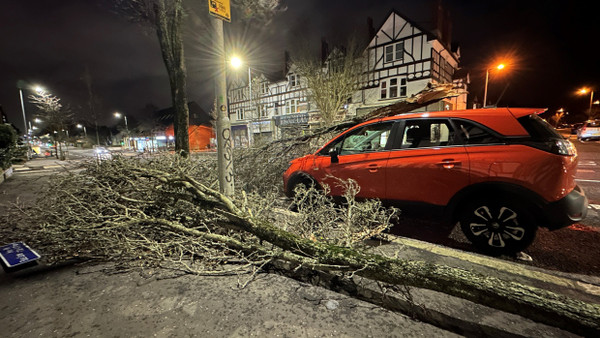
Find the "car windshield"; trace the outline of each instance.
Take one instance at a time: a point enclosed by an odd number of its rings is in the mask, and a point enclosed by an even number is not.
[[[588,127],[600,127],[600,121],[596,120],[592,121],[588,121],[586,125]]]
[[[559,139],[563,138],[554,128],[536,114],[531,114],[533,115],[524,116],[518,119],[519,122],[530,135],[533,140],[538,140]]]

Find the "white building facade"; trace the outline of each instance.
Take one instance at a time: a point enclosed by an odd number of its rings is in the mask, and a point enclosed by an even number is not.
[[[464,88],[465,94],[438,102],[420,109],[426,111],[466,109],[466,91],[467,79],[456,79],[460,56],[458,49],[452,52],[449,41],[445,43],[439,36],[423,29],[395,11],[391,11],[387,18],[371,39],[363,54],[364,72],[359,88],[344,107],[346,116],[365,114],[378,108],[396,103],[422,91],[430,84],[454,83],[455,86]],[[284,79],[271,81],[262,74],[251,73],[252,81],[250,86],[247,79],[234,81],[229,92],[230,117],[235,145],[237,147],[280,138],[297,133],[309,126],[311,116],[318,114],[316,106],[309,101],[305,84],[291,65]]]

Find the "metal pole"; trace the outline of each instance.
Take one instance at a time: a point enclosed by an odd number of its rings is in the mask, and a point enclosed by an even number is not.
[[[489,73],[489,69],[486,69],[485,89],[484,90],[484,98],[482,107],[484,108],[486,106],[487,96],[488,85]]]
[[[251,147],[253,144],[253,136],[252,125],[254,118],[253,120],[254,115],[253,114],[252,93],[252,84],[251,73],[251,69],[248,65],[248,70],[249,92],[249,107],[250,117],[248,127],[248,147]]]
[[[232,150],[231,129],[228,111],[226,75],[226,62],[224,52],[224,43],[223,22],[219,19],[213,18],[215,37],[213,41],[214,45],[214,50],[218,55],[217,75],[215,78],[215,91],[217,115],[217,124],[216,122],[217,137],[218,173],[220,192],[227,196],[233,196],[234,192],[234,182]]]
[[[591,91],[590,101],[589,110],[589,117],[591,120],[592,116],[592,109],[593,101],[594,91]]]
[[[23,96],[23,93],[21,88],[19,88],[19,90],[21,105],[23,115],[24,127],[25,136],[27,139],[27,160],[31,159],[31,149],[27,126],[26,116],[25,112]]]

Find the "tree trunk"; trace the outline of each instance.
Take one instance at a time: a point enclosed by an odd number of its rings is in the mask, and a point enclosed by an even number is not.
[[[208,207],[227,218],[233,227],[254,235],[262,241],[268,242],[282,249],[304,266],[326,271],[337,270],[351,270],[357,275],[386,283],[410,286],[437,291],[531,319],[546,324],[586,336],[598,336],[600,332],[600,305],[588,303],[534,287],[480,274],[476,272],[425,262],[390,258],[360,250],[332,245],[299,237],[269,223],[256,220],[240,209],[226,196],[201,184],[189,177],[178,177],[167,174],[140,170],[141,175],[158,179],[163,183],[185,188],[198,203],[206,203]]]
[[[174,116],[175,148],[176,152],[184,156],[189,155],[189,112],[187,103],[186,88],[186,69],[185,65],[182,32],[183,9],[182,0],[178,0],[168,1],[162,0],[157,2],[154,8],[156,17],[156,29],[164,61],[169,76]]]

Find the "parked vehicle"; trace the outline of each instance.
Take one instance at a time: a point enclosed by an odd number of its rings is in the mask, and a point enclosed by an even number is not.
[[[587,120],[577,132],[577,138],[581,141],[585,141],[595,139],[600,139],[600,120]]]
[[[107,160],[111,160],[112,158],[112,156],[111,151],[104,147],[98,146],[94,150],[96,158],[98,161]]]
[[[576,135],[574,134],[578,134],[579,129],[583,126],[583,123],[575,123],[571,125],[571,134]]]
[[[323,186],[328,185],[332,196],[343,195],[342,188],[334,183],[335,178],[355,180],[360,186],[359,198],[376,198],[402,207],[424,205],[441,210],[449,221],[460,223],[463,232],[474,245],[490,254],[511,254],[525,249],[534,239],[538,226],[555,230],[581,220],[586,216],[588,200],[583,191],[575,182],[577,155],[574,145],[538,116],[545,109],[517,108],[491,108],[473,110],[414,113],[372,120],[356,126],[338,135],[315,153],[293,160],[283,177],[286,194],[291,197],[299,184]]]

